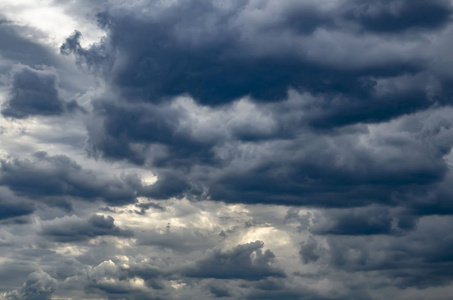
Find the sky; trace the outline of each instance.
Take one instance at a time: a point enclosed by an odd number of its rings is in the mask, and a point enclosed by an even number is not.
[[[306,300],[453,299],[453,72],[453,4],[450,0],[103,0],[95,1],[27,0],[0,0],[0,299],[297,299]]]

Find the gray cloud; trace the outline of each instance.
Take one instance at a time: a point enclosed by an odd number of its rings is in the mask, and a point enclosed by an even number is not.
[[[362,235],[385,234],[398,233],[399,228],[392,223],[396,221],[401,225],[402,229],[411,229],[415,224],[416,217],[408,211],[393,212],[387,207],[372,207],[366,207],[342,209],[331,209],[316,213],[307,213],[303,215],[299,215],[296,211],[290,210],[287,215],[288,220],[294,219],[300,222],[299,230],[309,230],[313,233],[323,235],[329,234],[334,235]]]
[[[3,116],[15,118],[24,118],[35,115],[43,115],[45,116],[62,114],[65,109],[65,103],[60,99],[57,88],[58,78],[56,74],[50,70],[36,70],[26,67],[19,67],[14,70],[12,74],[12,85],[10,93],[10,98],[4,105],[2,112]],[[77,104],[73,103],[73,106],[77,108]]]
[[[231,295],[229,291],[226,288],[213,285],[209,287],[209,289],[212,294],[217,298],[227,297],[231,297]]]
[[[320,250],[318,245],[315,239],[311,236],[307,242],[302,242],[301,244],[301,248],[299,252],[301,258],[304,263],[308,263],[315,262],[320,258]]]
[[[5,295],[5,299],[12,300],[16,299],[33,300],[44,300],[51,299],[52,295],[55,291],[57,287],[57,283],[55,279],[45,272],[41,270],[29,274],[27,278],[21,289],[11,292],[10,292]]]
[[[280,277],[286,277],[282,271],[272,266],[275,256],[270,250],[262,251],[264,244],[260,240],[256,242],[240,245],[229,251],[223,252],[220,250],[215,250],[199,261],[197,261],[194,267],[190,267],[183,272],[187,276],[191,277],[208,278],[237,279],[257,280],[271,276]]]
[[[275,16],[258,20],[245,18],[254,5],[250,2],[231,1],[227,9],[218,5],[191,1],[166,7],[154,4],[155,14],[134,14],[140,5],[128,9],[111,7],[98,15],[98,21],[108,35],[98,43],[87,48],[80,47],[80,33],[70,36],[60,50],[65,54],[74,53],[80,63],[104,71],[103,76],[116,92],[95,102],[94,119],[88,123],[90,154],[114,160],[123,160],[154,168],[159,176],[158,182],[143,191],[143,195],[159,199],[175,197],[204,198],[230,202],[288,204],[336,207],[360,206],[372,203],[399,204],[394,194],[405,195],[414,188],[422,193],[443,179],[448,169],[442,157],[451,149],[451,140],[443,145],[435,141],[438,133],[420,127],[408,130],[399,124],[392,128],[401,134],[397,139],[387,132],[375,137],[371,148],[361,147],[359,141],[372,136],[362,124],[388,121],[398,117],[416,119],[405,115],[449,103],[447,79],[427,67],[421,54],[408,61],[395,54],[401,53],[399,41],[388,47],[392,49],[363,59],[360,65],[346,67],[310,56],[306,52],[316,52],[317,35],[324,31],[334,36],[340,32],[354,40],[361,33],[349,23],[358,23],[366,32],[365,16],[385,19],[383,14],[391,14],[395,19],[394,32],[401,35],[402,40],[410,39],[406,30],[432,30],[447,26],[449,9],[444,1],[410,6],[404,1],[397,2],[389,13],[383,3],[366,2],[358,8],[351,0],[342,8],[334,4],[327,9],[315,4],[299,5],[290,1],[277,8],[268,3],[262,9],[265,16]],[[251,116],[236,127],[228,122],[195,127],[196,121],[191,115],[231,111],[230,121],[240,113],[238,101],[242,97],[248,97],[251,111],[267,121],[259,125]],[[308,46],[296,44],[290,47],[277,37],[289,34],[289,39],[306,38]],[[279,42],[282,46],[259,53],[256,46]],[[193,97],[195,103],[188,105],[171,97],[182,95]],[[376,47],[383,38],[371,29],[367,33]],[[192,18],[195,13],[202,19],[212,20],[209,26]],[[238,159],[247,156],[248,147],[253,147],[254,155],[245,161]],[[307,14],[314,17],[305,23],[296,23]],[[431,11],[444,17],[436,23]],[[220,129],[209,137],[208,127]],[[433,152],[426,142],[435,144]],[[106,59],[122,63],[105,63]],[[410,16],[411,11],[417,11],[416,17]],[[150,32],[153,39],[144,39]]]
[[[123,230],[114,224],[114,219],[111,217],[106,217],[99,215],[92,215],[87,220],[79,219],[70,219],[66,220],[62,219],[54,221],[44,227],[42,231],[42,235],[56,242],[62,242],[66,243],[83,241],[100,236],[108,236],[129,237],[133,237],[133,232],[129,230]]]
[[[326,239],[328,247],[311,238],[306,242],[302,243],[300,252],[302,260],[307,263],[318,261],[352,274],[364,271],[369,272],[373,271],[380,276],[395,279],[394,285],[404,288],[415,286],[419,288],[424,288],[431,286],[443,285],[450,281],[451,274],[449,270],[451,251],[447,250],[450,246],[449,234],[444,230],[440,230],[438,224],[443,228],[448,228],[448,224],[452,221],[450,217],[431,216],[420,219],[415,230],[401,236],[379,235],[359,237],[332,235]]]
[[[23,160],[15,159],[11,161],[1,160],[1,175],[0,184],[6,186],[17,194],[37,199],[42,199],[53,205],[65,207],[71,204],[67,202],[68,198],[74,198],[92,201],[101,200],[113,205],[118,204],[130,203],[135,201],[135,191],[133,185],[134,181],[114,179],[105,181],[105,180],[97,177],[95,173],[84,169],[79,165],[68,157],[63,155],[57,156],[49,156],[44,152],[36,152],[32,160]]]
[[[7,220],[15,219],[32,214],[35,210],[35,206],[30,202],[25,199],[15,196],[9,191],[3,188],[0,191],[0,220]]]
[[[357,7],[351,11],[354,20],[358,20],[361,25],[367,30],[388,33],[393,33],[413,29],[417,30],[430,29],[437,29],[446,26],[451,16],[452,10],[449,2],[443,0],[426,2],[426,1],[391,1],[382,0],[384,1],[364,2],[356,1]]]
[[[0,36],[3,42],[0,48],[1,53],[3,58],[9,59],[12,63],[20,63],[35,67],[33,66],[44,65],[51,66],[57,64],[58,59],[49,48],[35,41],[27,39],[20,34],[24,32],[32,31],[31,28],[23,27],[18,26],[12,22],[5,19],[0,19]]]

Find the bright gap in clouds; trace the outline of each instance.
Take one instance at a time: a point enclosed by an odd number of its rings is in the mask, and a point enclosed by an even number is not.
[[[51,0],[1,0],[2,10],[0,13],[0,17],[3,17],[19,26],[24,26],[38,30],[37,32],[27,31],[26,38],[39,40],[42,43],[47,44],[58,50],[67,37],[76,30],[84,32],[80,45],[87,46],[98,41],[105,34],[97,26],[91,15],[96,13],[92,11],[82,12],[82,16],[76,16],[70,7],[78,1],[62,1],[58,4]]]

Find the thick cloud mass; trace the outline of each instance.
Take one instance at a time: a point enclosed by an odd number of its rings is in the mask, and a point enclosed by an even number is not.
[[[57,285],[56,280],[40,269],[40,272],[34,272],[30,274],[20,290],[14,291],[6,294],[6,299],[19,299],[36,300],[40,300],[51,299],[52,294],[55,292]]]
[[[184,273],[190,277],[211,278],[234,279],[257,280],[271,276],[281,277],[285,275],[283,272],[274,268],[269,264],[273,262],[275,256],[270,250],[262,251],[263,244],[260,240],[255,242],[238,246],[232,250],[225,253],[215,250],[205,258],[197,262],[195,267],[187,269]],[[252,258],[252,253],[255,256]]]
[[[0,191],[0,220],[4,221],[18,220],[17,217],[25,216],[29,215],[33,213],[35,209],[33,204],[25,199],[18,197],[14,195],[9,191],[5,189],[1,188]]]
[[[75,242],[82,241],[99,236],[108,236],[106,235],[129,237],[132,235],[132,231],[124,231],[114,225],[114,219],[111,217],[104,218],[106,217],[98,215],[93,215],[87,220],[69,220],[68,222],[56,221],[48,226],[44,227],[42,234],[57,242]]]
[[[98,179],[94,173],[86,170],[66,156],[62,155],[56,156],[49,156],[44,152],[36,152],[33,160],[20,160],[16,159],[11,161],[2,160],[0,168],[0,184],[6,186],[19,195],[27,196],[33,199],[42,199],[51,203],[66,205],[64,199],[76,198],[91,201],[100,199],[113,205],[118,204],[122,204],[135,201],[135,194],[133,182],[123,181],[113,178],[109,180]]]
[[[436,29],[445,26],[449,20],[452,10],[447,1],[409,1],[405,0],[399,1],[390,1],[385,0],[381,1],[375,1],[371,5],[366,2],[356,1],[357,9],[352,15],[356,18],[365,29],[373,31],[392,33],[410,29],[425,30]]]
[[[126,1],[23,1],[3,0],[0,7],[0,299],[373,299],[451,299],[453,288],[451,227],[453,223],[453,110],[452,3],[448,0],[316,0]]]
[[[395,130],[406,136],[395,145],[390,133],[373,136],[358,124],[386,121],[425,109],[449,103],[448,80],[425,62],[433,58],[424,53],[405,59],[404,43],[412,43],[416,49],[435,47],[422,40],[414,41],[408,29],[429,33],[436,28],[441,35],[449,20],[450,6],[446,1],[412,3],[400,1],[387,5],[385,1],[360,3],[347,0],[345,6],[335,2],[326,7],[312,3],[298,4],[286,0],[279,6],[264,1],[260,7],[256,2],[231,1],[225,6],[215,3],[190,1],[168,5],[151,4],[154,13],[141,12],[134,15],[135,8],[114,7],[99,14],[98,21],[108,35],[97,44],[84,49],[80,44],[81,34],[77,32],[66,40],[60,51],[65,54],[74,53],[79,63],[101,72],[118,94],[109,93],[95,103],[96,120],[89,123],[89,148],[92,153],[113,159],[124,159],[140,165],[150,165],[157,171],[159,179],[147,195],[158,198],[206,195],[210,198],[230,202],[298,204],[328,206],[360,205],[375,202],[391,203],[395,201],[394,193],[405,194],[412,189],[426,189],[428,185],[441,180],[447,171],[443,156],[449,152],[450,145],[425,145],[439,133],[429,132],[422,126],[407,129],[397,123]],[[344,47],[355,55],[332,61],[316,54],[329,43],[333,46]],[[376,35],[374,31],[400,34],[385,51],[367,54],[365,47],[377,47],[386,42],[386,36]],[[368,29],[370,21],[374,29],[360,41],[356,40]],[[394,26],[378,29],[378,22]],[[306,23],[297,21],[309,14]],[[171,97],[185,95],[193,100]],[[427,126],[444,126],[427,124],[427,120],[419,120]],[[364,138],[375,144],[365,146]],[[235,124],[242,114],[246,119]],[[342,37],[350,42],[337,41]]]
[[[57,79],[56,75],[45,71],[39,71],[28,68],[23,68],[14,74],[10,98],[2,112],[2,115],[17,118],[25,118],[31,115],[60,115],[63,111],[63,104],[59,98],[57,87]]]

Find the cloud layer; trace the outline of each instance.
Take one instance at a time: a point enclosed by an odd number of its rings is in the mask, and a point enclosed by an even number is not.
[[[452,291],[451,246],[453,162],[452,55],[452,6],[449,0],[309,1],[228,0],[224,1],[78,1],[42,1],[19,4],[9,0],[0,7],[0,99],[0,299],[100,298],[105,299],[450,299]],[[26,17],[31,8],[43,19]]]

